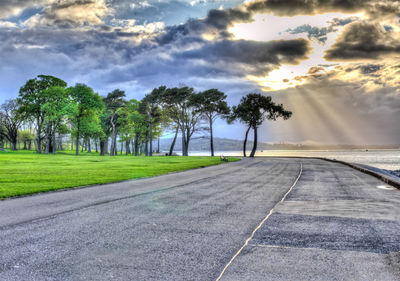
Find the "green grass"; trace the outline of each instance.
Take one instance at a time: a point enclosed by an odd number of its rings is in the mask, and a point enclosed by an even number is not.
[[[163,156],[143,157],[137,157],[122,155],[113,157],[107,156],[99,156],[95,153],[89,154],[85,152],[78,156],[74,156],[72,152],[61,152],[56,155],[51,155],[37,154],[31,151],[19,151],[15,152],[7,151],[5,152],[0,152],[0,198],[5,198],[80,186],[100,184],[120,181],[159,175],[172,172],[185,170],[223,163],[219,157],[167,157]],[[230,162],[240,160],[237,158],[229,158]]]

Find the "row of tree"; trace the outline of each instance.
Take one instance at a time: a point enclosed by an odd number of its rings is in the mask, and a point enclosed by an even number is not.
[[[134,99],[127,100],[125,92],[118,89],[111,92],[105,97],[101,97],[85,84],[77,84],[72,87],[68,87],[66,82],[54,76],[41,75],[29,80],[22,86],[16,99],[7,101],[0,107],[0,150],[4,145],[5,140],[9,142],[12,150],[16,150],[18,141],[23,141],[25,149],[30,149],[33,138],[37,153],[55,154],[57,150],[62,149],[62,137],[70,134],[71,144],[71,150],[75,144],[75,152],[77,156],[81,148],[90,151],[93,144],[100,150],[100,155],[108,154],[112,156],[117,154],[117,143],[125,146],[126,154],[138,155],[142,150],[147,156],[152,156],[153,150],[153,140],[158,138],[167,131],[173,132],[173,138],[168,155],[172,155],[178,134],[182,137],[182,155],[188,156],[190,140],[197,132],[209,132],[211,156],[214,156],[213,133],[213,124],[217,118],[222,118],[231,123],[237,120],[247,125],[243,149],[246,157],[246,143],[250,129],[254,129],[254,144],[250,157],[254,156],[257,146],[257,129],[265,119],[274,120],[280,117],[287,119],[291,116],[291,112],[285,110],[281,104],[275,104],[270,97],[259,94],[249,94],[241,99],[240,104],[231,108],[227,104],[225,94],[217,89],[212,89],[197,93],[191,88],[186,86],[182,87],[170,88],[163,86],[156,88],[139,101]]]

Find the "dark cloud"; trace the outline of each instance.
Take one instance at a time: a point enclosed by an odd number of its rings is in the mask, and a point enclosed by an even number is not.
[[[310,49],[308,41],[301,39],[297,39],[295,40],[286,40],[263,42],[243,40],[225,40],[204,45],[203,47],[198,49],[183,52],[178,56],[190,59],[197,59],[201,58],[210,61],[218,61],[242,63],[251,65],[256,64],[267,64],[280,65],[281,63],[296,64],[302,59],[305,59]]]
[[[349,17],[347,18],[335,18],[329,22],[331,27],[344,26],[348,24],[358,20],[360,18],[356,17]]]
[[[379,23],[363,22],[356,22],[347,26],[336,42],[326,53],[325,58],[329,60],[345,60],[368,59],[377,59],[383,55],[386,55],[396,53],[400,53],[400,40],[393,37],[391,32],[385,30]]]
[[[374,73],[380,70],[382,66],[377,64],[368,64],[360,67],[360,71],[362,74],[369,75]]]
[[[32,17],[30,23],[32,25],[44,25],[61,28],[73,28],[85,25],[103,25],[103,20],[107,15],[111,15],[112,11],[107,5],[105,1],[97,0],[65,0],[63,1],[56,1],[45,6],[42,13],[36,17]]]
[[[295,28],[286,30],[289,34],[294,34],[307,33],[309,39],[313,38],[317,40],[322,43],[325,43],[327,39],[327,34],[332,32],[336,32],[337,31],[337,27],[342,26],[344,26],[355,21],[359,20],[359,18],[357,17],[349,17],[347,18],[335,18],[329,22],[329,26],[320,28],[307,24],[302,25]]]
[[[204,22],[208,25],[215,28],[219,30],[225,30],[232,25],[233,22],[248,22],[252,21],[252,16],[248,11],[240,9],[241,8],[235,8],[237,9],[217,10],[210,10]]]
[[[309,39],[315,38],[319,41],[324,43],[327,39],[327,34],[328,32],[332,32],[332,30],[325,27],[322,28],[314,27],[308,24],[304,24],[306,25],[299,26],[293,29],[289,29],[285,31],[291,34],[307,33]]]
[[[284,0],[286,1],[278,0],[263,0],[251,2],[246,6],[249,11],[254,13],[267,12],[272,12],[277,15],[282,16],[307,15],[311,15],[320,13],[333,12],[353,13],[355,12],[364,11],[373,18],[397,15],[400,11],[400,5],[399,1],[385,0],[378,1],[376,0]]]

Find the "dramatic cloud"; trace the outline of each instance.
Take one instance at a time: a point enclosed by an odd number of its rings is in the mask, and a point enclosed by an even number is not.
[[[283,16],[306,15],[310,15],[329,12],[342,12],[346,13],[367,12],[372,18],[383,17],[389,15],[397,15],[400,11],[400,5],[399,1],[385,0],[378,1],[374,0],[288,0],[284,1],[278,0],[264,0],[251,2],[247,6],[248,11],[255,13],[266,12],[272,12],[277,15]]]
[[[377,59],[384,55],[400,53],[400,39],[395,37],[396,36],[392,31],[388,31],[378,23],[362,22],[356,22],[351,24],[346,28],[337,41],[326,53],[326,59],[331,60],[344,60],[367,59]]]
[[[331,21],[329,26],[327,27],[323,27],[321,28],[307,24],[302,25],[295,28],[286,30],[289,34],[297,34],[306,33],[309,39],[310,39],[314,38],[323,43],[325,43],[326,42],[328,33],[330,33],[338,31],[337,27],[345,26],[346,25],[354,21],[358,20],[358,18],[356,17],[348,17],[350,18],[341,19],[335,18]]]
[[[103,24],[103,18],[107,15],[111,15],[112,10],[106,6],[105,0],[59,0],[44,9],[43,14],[33,18],[32,17],[31,24],[39,24],[56,25],[68,27],[70,25],[74,26],[87,25],[98,25]]]
[[[252,65],[258,65],[256,64],[266,65],[271,64],[276,65],[280,65],[281,63],[296,64],[302,59],[306,59],[306,56],[309,50],[309,45],[307,41],[303,39],[296,40],[286,40],[265,42],[261,42],[241,40],[233,41],[225,40],[205,45],[204,47],[194,50],[184,52],[179,55],[181,57],[202,59],[211,61],[234,62]]]
[[[33,1],[29,0],[4,0],[0,1],[0,19],[6,19],[10,17],[19,15],[21,12],[27,9],[35,8],[39,7],[47,1],[43,0]]]
[[[288,128],[278,121],[276,129],[287,133],[274,135],[301,141],[307,134],[316,140],[324,138],[313,134],[313,123],[317,123],[327,140],[342,131],[335,123],[342,122],[348,137],[335,140],[339,142],[388,142],[399,135],[399,130],[384,130],[381,122],[399,121],[400,63],[396,57],[400,51],[399,1],[377,0],[271,0],[244,2],[237,0],[166,1],[162,0],[49,0],[25,1],[5,0],[0,2],[0,100],[16,97],[19,88],[28,79],[41,74],[54,75],[66,80],[70,85],[78,82],[87,83],[102,95],[116,88],[126,89],[128,97],[140,98],[154,87],[161,85],[176,86],[182,83],[202,90],[214,87],[226,92],[230,103],[237,103],[245,93],[265,90],[294,111],[296,118],[283,124],[292,124]],[[368,132],[359,132],[359,138],[352,139],[349,132],[368,122],[372,124]],[[356,121],[346,125],[341,115]],[[330,121],[327,113],[337,117],[337,122]],[[385,139],[373,138],[378,134],[385,133]]]

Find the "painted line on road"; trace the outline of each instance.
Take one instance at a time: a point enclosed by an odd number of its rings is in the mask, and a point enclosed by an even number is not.
[[[219,275],[216,280],[217,281],[221,280],[221,279],[225,272],[228,268],[233,262],[236,258],[248,244],[253,238],[258,229],[265,223],[272,214],[277,206],[285,200],[288,195],[293,189],[296,185],[302,175],[303,167],[302,163],[300,163],[300,170],[298,175],[296,179],[292,185],[279,202],[275,204],[273,208],[271,209],[267,215],[259,224],[253,231],[250,236],[245,242],[243,245],[236,253],[226,265],[223,269]]]

